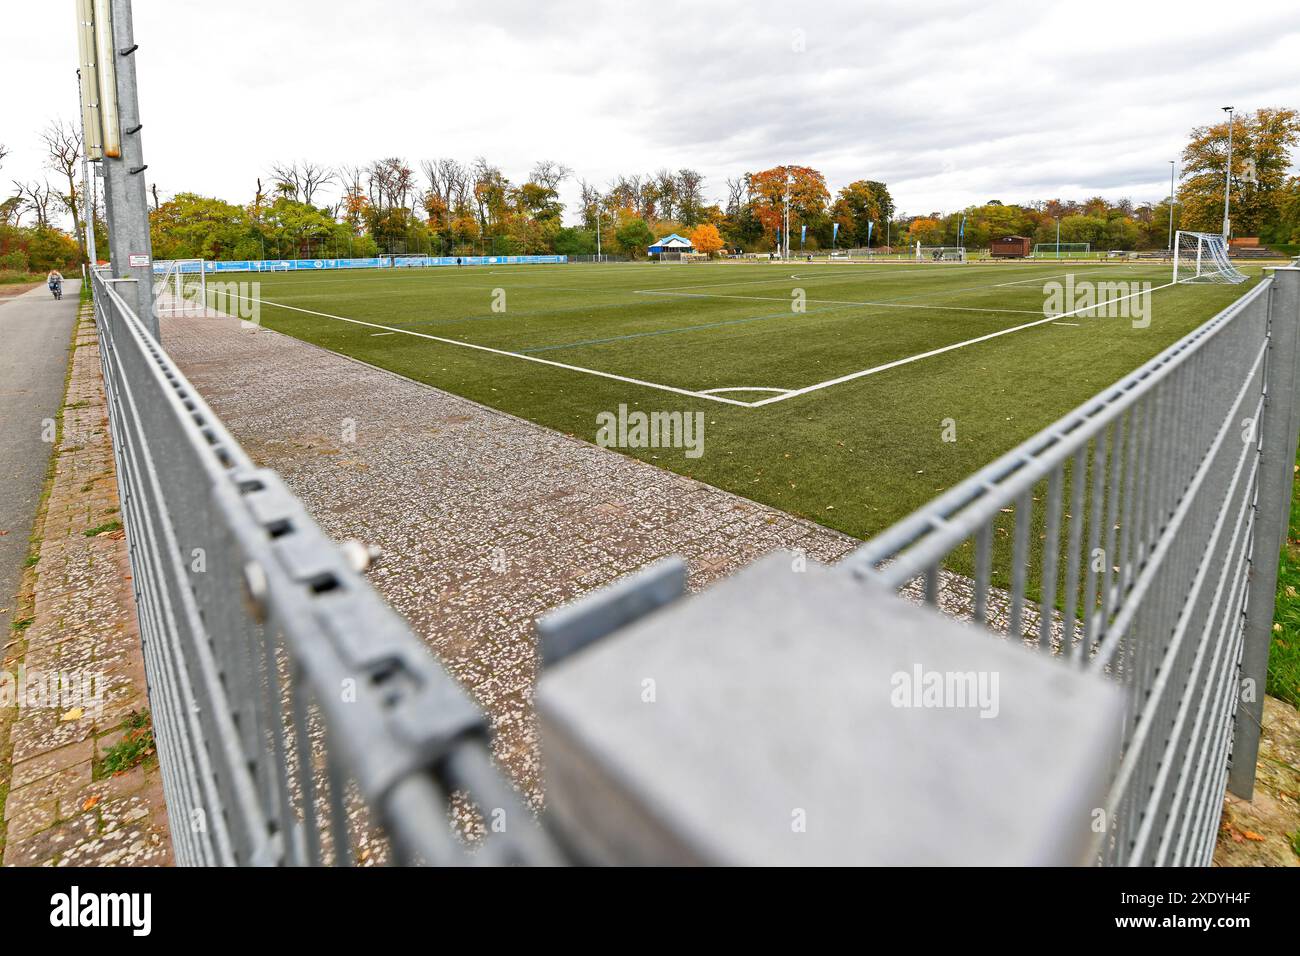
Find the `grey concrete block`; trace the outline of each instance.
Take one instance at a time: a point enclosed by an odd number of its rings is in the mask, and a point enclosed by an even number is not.
[[[779,551],[702,594],[679,601],[574,654],[544,674],[537,688],[549,823],[583,858],[596,863],[785,865],[1069,864],[1086,862],[1094,818],[1113,765],[1121,702],[1117,689],[1098,677],[863,585],[845,573],[814,564],[797,573],[793,555]],[[937,679],[949,693],[930,698],[947,706],[899,706],[928,702],[912,690]]]

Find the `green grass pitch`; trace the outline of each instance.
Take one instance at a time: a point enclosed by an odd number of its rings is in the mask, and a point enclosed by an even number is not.
[[[624,449],[625,453],[863,538],[887,526],[1049,424],[1208,319],[1249,288],[1261,270],[1242,286],[1182,285],[1170,287],[1167,264],[1041,263],[760,263],[628,264],[446,268],[260,275],[261,322],[271,328],[593,442],[599,413],[629,410],[705,413],[703,455],[693,459],[677,448]],[[1044,321],[1045,283],[1064,282],[1069,273],[1076,282],[1151,282],[1149,327],[1137,328],[1131,319],[1088,313]],[[802,294],[802,313],[791,304]]]

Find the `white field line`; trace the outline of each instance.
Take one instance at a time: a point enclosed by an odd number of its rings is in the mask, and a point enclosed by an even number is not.
[[[236,295],[239,299],[380,330],[390,333],[401,334],[446,344],[513,358],[647,387],[654,389],[741,407],[753,407],[755,403],[749,403],[712,394],[680,388],[540,358],[519,353],[384,325],[286,305],[263,299]]]
[[[763,392],[786,393],[790,389],[770,387],[760,387],[741,386],[737,387],[724,387],[705,390],[700,394],[707,394],[709,395],[728,392]]]
[[[922,309],[1004,314],[1040,314],[1042,310],[999,309],[871,301],[856,301],[809,298],[805,302],[814,303],[853,306]],[[774,296],[753,296],[713,293],[695,293],[680,291],[648,290],[634,290],[634,294],[671,296],[693,298],[716,298],[761,301],[790,302],[789,298]]]
[[[1031,322],[1005,329],[884,364],[852,373],[752,403],[750,407],[760,407],[882,372],[918,361],[1033,327],[1101,308],[1137,296],[1150,294],[1176,284],[1172,282],[1151,289],[1134,293],[1068,312],[1050,316]]]
[[[390,326],[282,304],[267,300],[234,294],[234,298],[380,330],[382,334],[400,334],[536,363],[654,389],[746,408],[761,407],[905,365],[1046,323],[1069,324],[1057,320],[1091,311],[1141,295],[1151,294],[1176,284],[1170,282],[1147,291],[1139,292],[1005,329],[797,389],[785,389],[769,387],[732,387],[699,391],[690,390],[541,358],[534,356]],[[779,393],[769,398],[748,402],[727,398],[717,392],[768,391]]]

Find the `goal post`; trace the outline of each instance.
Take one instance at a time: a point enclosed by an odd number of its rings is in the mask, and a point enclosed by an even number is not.
[[[1249,278],[1229,261],[1226,241],[1220,233],[1186,232],[1180,230],[1175,234],[1172,282],[1219,283],[1237,284]]]
[[[153,298],[158,315],[203,315],[206,308],[206,283],[207,269],[205,259],[180,259],[167,261],[155,261],[154,266]]]
[[[1036,243],[1033,248],[1033,257],[1038,258],[1043,257],[1060,259],[1072,256],[1087,255],[1091,253],[1091,242],[1049,242],[1049,243]]]
[[[915,259],[919,261],[948,261],[965,262],[967,257],[965,248],[957,246],[923,246],[917,243],[915,247]]]

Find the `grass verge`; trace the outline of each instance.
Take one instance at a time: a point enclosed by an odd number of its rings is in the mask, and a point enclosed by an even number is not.
[[[1268,669],[1267,693],[1300,709],[1300,480],[1293,480],[1293,491],[1288,534],[1280,559],[1277,595]],[[1293,476],[1300,479],[1300,457]]]

